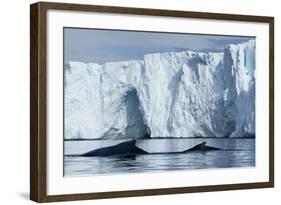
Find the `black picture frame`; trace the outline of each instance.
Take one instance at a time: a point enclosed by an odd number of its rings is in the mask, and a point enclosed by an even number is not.
[[[116,7],[76,4],[38,2],[30,6],[30,163],[30,199],[37,202],[49,202],[58,201],[79,200],[139,196],[186,193],[197,192],[204,192],[243,189],[274,187],[274,17],[214,13],[196,12],[135,8]],[[94,193],[79,193],[64,195],[47,195],[47,140],[47,122],[46,118],[47,114],[47,86],[46,47],[47,32],[46,31],[46,14],[49,9],[56,10],[72,11],[95,12],[126,14],[144,15],[164,17],[196,18],[201,19],[212,19],[230,21],[259,22],[266,23],[269,25],[269,119],[269,147],[269,180],[265,182],[247,183],[205,186],[184,187],[122,191]]]

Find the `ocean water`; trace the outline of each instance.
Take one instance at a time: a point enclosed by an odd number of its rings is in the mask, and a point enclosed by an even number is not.
[[[255,167],[255,138],[183,138],[161,139],[156,139],[149,139],[137,140],[137,146],[146,151],[151,153],[156,152],[176,152],[186,150],[196,145],[205,141],[208,146],[213,146],[223,149],[218,151],[200,152],[191,152],[183,154],[164,154],[140,155],[128,158],[116,157],[90,157],[68,156],[71,155],[79,155],[98,148],[114,145],[128,140],[93,140],[71,141],[64,141],[64,176],[84,176],[105,174],[126,173],[149,172],[158,172],[178,170],[211,169],[245,167]]]

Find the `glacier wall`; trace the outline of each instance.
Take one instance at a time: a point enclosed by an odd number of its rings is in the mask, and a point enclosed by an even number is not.
[[[64,66],[64,113],[65,139],[80,138],[108,138],[112,139],[119,138],[168,137],[222,137],[226,136],[239,137],[255,135],[255,39],[241,44],[227,46],[222,53],[204,53],[188,51],[180,52],[146,54],[143,60],[136,60],[120,62],[114,62],[102,64],[90,63],[70,62]]]

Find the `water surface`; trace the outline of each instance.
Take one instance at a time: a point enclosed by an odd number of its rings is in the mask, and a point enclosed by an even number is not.
[[[164,154],[140,155],[128,158],[112,157],[90,157],[68,156],[69,155],[78,155],[99,148],[114,145],[128,140],[94,140],[72,141],[64,141],[64,176],[86,176],[100,174],[128,173],[147,172],[181,170],[206,169],[219,168],[250,167],[255,167],[255,138],[174,138],[170,139],[149,139],[137,140],[137,146],[150,153],[159,152],[177,152],[186,150],[199,143],[206,141],[207,145],[221,148],[223,150],[204,152],[191,152],[183,154]]]

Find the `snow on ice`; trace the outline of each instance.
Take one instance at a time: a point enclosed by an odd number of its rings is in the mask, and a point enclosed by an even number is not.
[[[102,139],[157,137],[242,137],[255,135],[255,39],[247,42],[235,45],[229,45],[225,48],[223,53],[208,53],[187,51],[179,52],[146,54],[143,60],[136,60],[120,62],[112,62],[103,64],[74,62],[70,62],[64,66],[65,83],[64,87],[65,97],[64,103],[65,127],[65,139],[80,138],[104,138]]]

